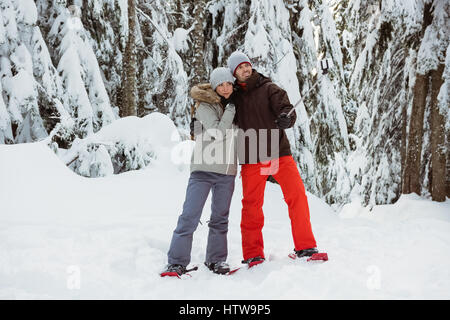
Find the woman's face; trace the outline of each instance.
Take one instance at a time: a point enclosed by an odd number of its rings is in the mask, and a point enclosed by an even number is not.
[[[224,82],[222,83],[216,87],[216,92],[221,96],[227,99],[229,98],[233,91],[233,84],[230,82]]]

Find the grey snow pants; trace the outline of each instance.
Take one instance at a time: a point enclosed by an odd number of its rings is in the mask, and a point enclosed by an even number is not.
[[[203,208],[211,189],[212,192],[211,207],[211,217],[208,225],[209,229],[205,262],[217,262],[226,261],[228,252],[227,245],[228,219],[230,206],[235,183],[235,176],[203,171],[193,171],[190,176],[187,188],[185,200],[182,213],[179,217],[176,229],[174,230],[168,254],[168,263],[186,266],[190,263],[193,234],[197,227],[201,217]]]

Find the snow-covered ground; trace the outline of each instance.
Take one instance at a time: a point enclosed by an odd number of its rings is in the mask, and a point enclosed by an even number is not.
[[[437,203],[413,195],[403,196],[393,205],[375,206],[371,212],[355,203],[348,204],[337,214],[325,202],[308,193],[313,228],[320,250],[328,252],[330,260],[323,264],[288,259],[287,255],[293,248],[287,210],[279,185],[267,183],[264,206],[265,218],[264,236],[267,262],[249,270],[241,270],[232,276],[216,276],[203,267],[210,199],[206,204],[202,220],[194,236],[192,262],[200,267],[189,279],[161,278],[159,273],[165,265],[171,236],[182,207],[189,173],[188,166],[169,162],[175,146],[187,144],[176,139],[170,144],[161,136],[162,146],[155,146],[159,156],[144,169],[98,178],[81,177],[66,167],[59,157],[43,142],[13,145],[0,145],[0,299],[450,299],[450,201]],[[229,233],[229,264],[240,265],[241,256],[240,215],[242,191],[241,180],[236,177],[236,189],[231,207]]]

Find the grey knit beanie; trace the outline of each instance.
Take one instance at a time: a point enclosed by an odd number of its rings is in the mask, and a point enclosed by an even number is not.
[[[210,83],[213,90],[214,90],[221,84],[225,82],[229,82],[234,83],[234,79],[228,68],[223,67],[219,67],[215,69],[211,72],[210,79]]]
[[[228,67],[233,75],[234,77],[237,67],[243,63],[248,63],[251,65],[250,59],[249,59],[247,55],[239,51],[235,51],[229,56],[228,61]]]

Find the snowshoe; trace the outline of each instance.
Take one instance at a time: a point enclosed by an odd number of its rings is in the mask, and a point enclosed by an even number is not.
[[[258,256],[258,257],[251,258],[246,260],[242,260],[241,263],[246,264],[246,269],[249,269],[256,265],[257,265],[265,261],[265,259],[261,257]],[[242,267],[231,268],[227,273],[224,274],[228,275],[231,275],[235,273],[241,269]]]
[[[265,261],[265,258],[258,256],[256,257],[247,259],[242,261],[243,264],[247,264],[248,266],[248,268],[252,268],[252,267],[261,263]]]
[[[299,258],[308,257],[307,261],[327,261],[328,257],[327,253],[319,253],[319,251],[315,248],[308,248],[310,249],[296,250],[294,248],[294,253],[287,255],[292,259],[296,260],[295,259]]]
[[[210,270],[214,273],[224,275],[222,274],[227,274],[230,272],[230,268],[228,264],[225,262],[209,263],[205,262],[205,266],[207,266],[209,270]]]
[[[302,250],[298,250],[298,251],[294,249],[294,251],[297,257],[299,258],[306,257],[306,256],[309,257],[319,252],[317,249],[318,248],[313,247],[315,248],[311,248]]]
[[[235,273],[241,269],[242,268],[238,267],[233,269],[232,269],[227,273],[225,274],[227,275],[231,275]]]
[[[195,267],[191,269],[186,269],[186,267],[178,264],[169,264],[166,268],[166,270],[161,273],[160,276],[163,277],[167,276],[172,277],[176,277],[181,278],[181,276],[186,274],[189,275],[188,272],[197,270],[198,268],[199,267]]]

